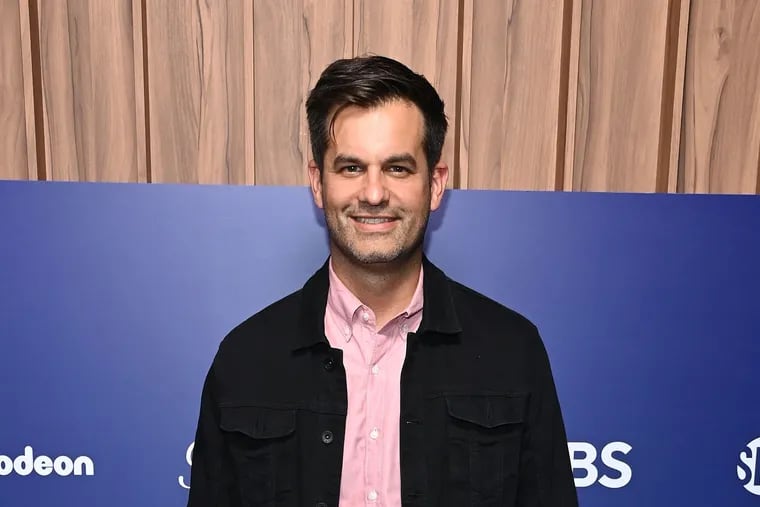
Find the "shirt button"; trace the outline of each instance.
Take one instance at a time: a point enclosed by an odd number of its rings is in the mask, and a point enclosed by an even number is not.
[[[402,334],[405,335],[408,333],[408,325],[406,324],[402,324],[401,329]]]
[[[369,320],[369,314],[367,312],[363,312],[362,317],[363,320],[366,324]]]
[[[373,428],[370,433],[370,437],[372,440],[376,440],[379,436],[379,429],[377,428]]]
[[[374,490],[370,490],[367,496],[367,499],[370,501],[376,501],[378,497],[378,493]]]
[[[371,373],[374,375],[378,375],[380,370],[379,366],[376,364],[371,367]]]
[[[321,435],[321,439],[324,444],[328,444],[328,445],[332,443],[334,439],[334,436],[332,432],[328,430],[325,430]]]

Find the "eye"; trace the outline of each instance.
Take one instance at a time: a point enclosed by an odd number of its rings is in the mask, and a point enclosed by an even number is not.
[[[398,176],[405,175],[411,173],[411,171],[408,167],[402,166],[391,166],[386,170],[390,173],[394,175],[400,175]]]
[[[341,173],[350,174],[357,174],[361,172],[362,170],[360,166],[356,165],[346,165],[348,166],[344,166],[340,167],[340,171]]]

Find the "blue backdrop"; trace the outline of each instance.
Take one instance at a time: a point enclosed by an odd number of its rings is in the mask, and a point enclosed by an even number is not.
[[[125,507],[184,506],[190,469],[186,459],[195,428],[201,384],[220,339],[239,321],[297,288],[327,257],[325,230],[305,188],[173,186],[1,182],[0,195],[0,507],[63,505]],[[566,421],[581,504],[588,507],[691,506],[755,506],[760,500],[760,197],[536,193],[454,191],[432,217],[427,254],[452,277],[525,314],[539,326],[551,358]]]

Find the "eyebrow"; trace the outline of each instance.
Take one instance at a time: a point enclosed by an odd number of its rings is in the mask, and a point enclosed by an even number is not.
[[[416,160],[411,154],[407,153],[403,153],[390,156],[383,161],[383,164],[387,166],[388,165],[403,163],[410,165],[415,170],[417,166]]]
[[[388,157],[382,161],[382,166],[387,166],[395,164],[404,163],[409,165],[415,170],[417,167],[416,159],[409,153],[402,153],[398,154],[395,154]],[[362,166],[367,165],[364,161],[355,156],[344,154],[337,154],[333,161],[333,166],[336,166],[340,164],[352,164]]]
[[[341,154],[337,154],[333,161],[333,167],[342,164],[350,164],[362,166],[365,163],[357,157],[349,155]]]

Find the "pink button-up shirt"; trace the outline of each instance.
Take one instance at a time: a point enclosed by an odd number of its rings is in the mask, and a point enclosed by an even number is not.
[[[325,334],[331,346],[343,350],[343,361],[346,372],[348,404],[340,495],[340,507],[369,506],[401,506],[401,486],[399,436],[400,412],[400,378],[406,352],[407,333],[416,331],[421,323],[423,303],[423,273],[421,269],[417,287],[407,308],[391,320],[382,329],[376,330],[375,314],[366,306],[339,280],[330,263],[329,272],[329,289],[325,318]]]

